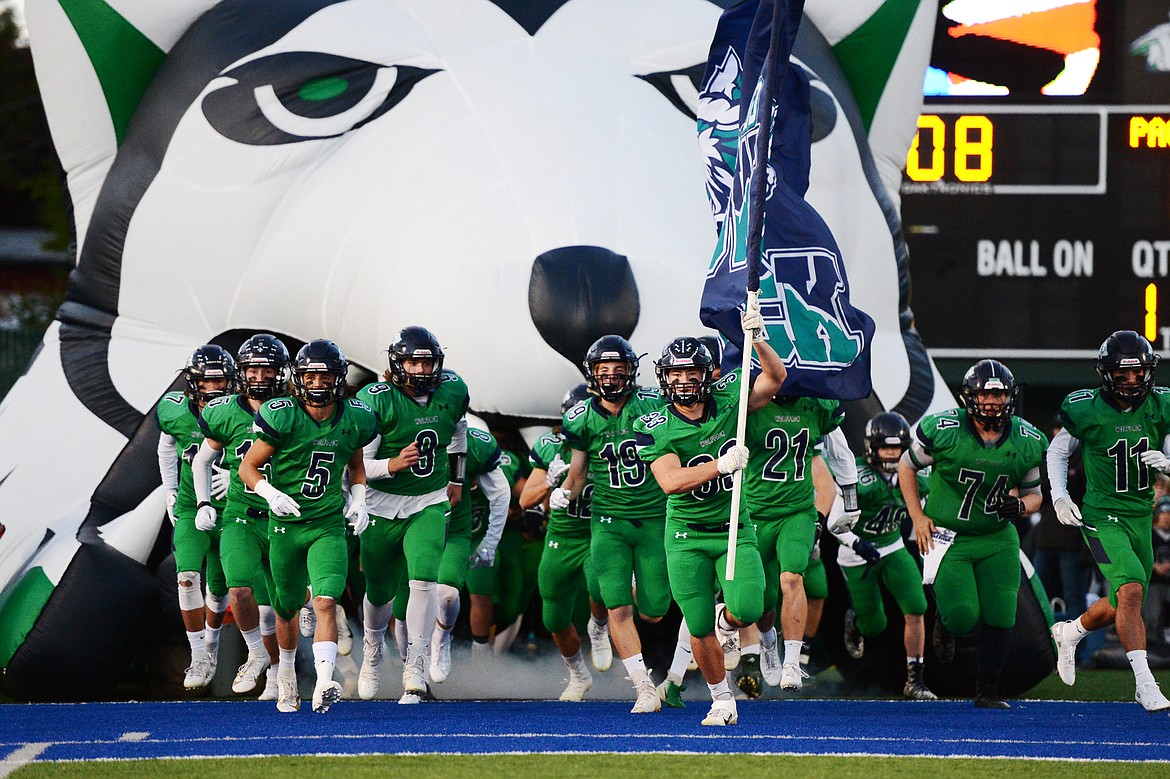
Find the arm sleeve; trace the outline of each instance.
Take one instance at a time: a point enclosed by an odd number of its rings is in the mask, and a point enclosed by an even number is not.
[[[845,486],[857,483],[858,479],[856,465],[856,460],[841,429],[837,428],[824,437],[824,453],[827,461],[838,485]]]
[[[175,439],[165,432],[160,434],[157,450],[160,474],[164,490],[171,492],[178,492],[178,454]]]
[[[378,450],[381,442],[381,435],[375,435],[373,439],[363,448],[363,458],[366,472],[367,480],[384,479],[390,476],[388,469],[388,461],[385,459],[375,459]]]
[[[212,466],[220,453],[204,440],[192,461],[193,486],[197,501],[200,503],[211,500],[211,488]]]
[[[467,429],[468,425],[466,415],[457,422],[452,435],[451,441],[447,448],[448,454],[464,454],[468,451],[467,446]]]
[[[1071,435],[1066,429],[1062,429],[1053,438],[1048,448],[1046,457],[1051,499],[1054,503],[1057,499],[1069,497],[1067,480],[1068,474],[1068,462],[1070,457],[1080,446],[1079,440]]]
[[[511,495],[511,489],[504,473],[499,467],[480,476],[476,480],[488,501],[490,508],[488,527],[482,543],[490,543],[494,549],[499,543],[507,518]]]
[[[910,447],[902,457],[902,461],[908,464],[916,471],[921,470],[934,463],[933,457],[927,451],[922,443],[918,439],[913,439]]]

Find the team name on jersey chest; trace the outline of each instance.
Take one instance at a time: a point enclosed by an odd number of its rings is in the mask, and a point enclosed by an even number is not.
[[[726,431],[718,431],[714,435],[700,441],[700,446],[705,447],[728,436]]]
[[[414,424],[418,425],[433,424],[437,424],[440,420],[439,416],[426,416],[424,417],[416,417],[414,420]]]
[[[312,442],[314,446],[318,446],[335,447],[339,445],[339,441],[335,439],[316,439]]]
[[[777,423],[798,423],[802,421],[801,417],[797,415],[782,415],[778,414],[773,416],[773,421]]]
[[[1114,432],[1123,434],[1133,432],[1144,432],[1144,426],[1140,425],[1117,425]]]

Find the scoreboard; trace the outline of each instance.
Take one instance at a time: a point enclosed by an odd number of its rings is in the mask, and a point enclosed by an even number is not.
[[[906,161],[901,190],[903,226],[909,250],[912,291],[911,306],[926,344],[936,356],[1085,357],[1116,329],[1133,329],[1146,335],[1159,351],[1170,351],[1170,0],[1072,2],[1022,0],[999,28],[985,19],[962,20],[963,13],[990,5],[944,0],[919,131]],[[980,80],[989,59],[1010,59],[1017,58],[1004,83]],[[1019,34],[1019,20],[1031,13],[1051,13],[1054,2],[1063,15],[1037,20],[1035,38]],[[1098,41],[1096,52],[1060,50]],[[995,58],[978,48],[980,34],[994,48]]]

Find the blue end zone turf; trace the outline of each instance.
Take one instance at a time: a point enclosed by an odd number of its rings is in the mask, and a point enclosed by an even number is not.
[[[697,702],[682,710],[668,709],[658,714],[630,715],[628,702],[460,702],[401,706],[391,701],[341,701],[325,715],[312,714],[307,701],[296,714],[277,714],[274,704],[250,701],[12,705],[0,706],[0,759],[23,749],[36,753],[37,761],[135,758],[397,753],[661,752],[1011,757],[1147,761],[1170,760],[1170,716],[1147,713],[1135,704],[1014,701],[1011,711],[976,710],[969,701],[911,702],[827,700],[739,701],[740,725],[719,729],[699,725],[706,708]]]

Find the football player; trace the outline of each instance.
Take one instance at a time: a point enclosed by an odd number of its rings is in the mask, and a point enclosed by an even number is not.
[[[1156,475],[1170,473],[1170,389],[1154,386],[1154,374],[1159,358],[1148,341],[1133,330],[1113,332],[1101,345],[1095,367],[1101,378],[1101,388],[1079,390],[1066,396],[1058,416],[1064,429],[1054,437],[1047,460],[1053,503],[1061,523],[1079,527],[1100,571],[1110,585],[1109,598],[1097,601],[1077,619],[1056,624],[1051,631],[1058,650],[1057,672],[1063,682],[1071,686],[1075,680],[1075,651],[1077,643],[1090,631],[1114,624],[1135,676],[1137,702],[1150,712],[1170,709],[1170,703],[1150,672],[1146,652],[1146,630],[1141,610],[1153,569],[1152,527],[1150,516]],[[1078,447],[1082,452],[1087,485],[1083,506],[1077,507],[1068,494],[1068,458]]]
[[[191,651],[191,662],[185,673],[184,686],[190,690],[209,685],[217,666],[219,635],[228,603],[228,592],[219,558],[219,529],[214,522],[197,526],[197,513],[201,507],[195,493],[192,462],[204,438],[199,421],[202,410],[211,401],[230,392],[235,376],[235,361],[223,347],[210,344],[198,347],[190,356],[183,371],[186,390],[165,393],[156,406],[156,418],[161,431],[158,446],[159,467],[166,498],[167,514],[174,528],[173,539],[178,585],[178,600]],[[214,498],[216,507],[221,509],[228,484],[228,473],[218,468],[213,471],[214,484],[206,485],[208,506]],[[207,599],[206,608],[200,573],[207,564]]]
[[[928,416],[919,421],[912,444],[899,461],[898,484],[914,525],[916,541],[924,558],[924,584],[933,581],[939,619],[947,634],[977,648],[976,707],[998,709],[1011,708],[999,691],[1000,676],[1009,650],[1011,629],[1014,625],[1020,579],[1019,538],[1012,520],[1036,512],[1041,505],[1040,470],[1048,440],[1043,433],[1014,414],[1020,392],[1011,372],[997,360],[980,360],[965,373],[960,392],[961,407]],[[925,508],[921,502],[916,472],[932,465]]]
[[[713,357],[697,339],[684,337],[667,343],[655,368],[668,407],[643,416],[635,424],[639,457],[649,464],[657,482],[669,498],[665,538],[670,587],[691,632],[694,656],[709,687],[714,702],[702,724],[713,725],[736,724],[739,715],[727,681],[722,648],[715,634],[716,616],[711,607],[717,589],[723,590],[726,606],[719,616],[725,630],[746,626],[758,620],[763,611],[764,574],[746,501],[741,502],[739,517],[730,517],[732,474],[748,465],[748,449],[735,439],[739,409],[739,382],[750,380],[738,370],[725,375],[718,383],[712,383]],[[780,389],[788,373],[775,351],[765,341],[758,306],[752,306],[741,316],[746,340],[750,335],[763,371],[753,382],[748,397],[748,413],[766,406]],[[730,521],[737,522],[736,568],[733,581],[725,580]]]
[[[277,710],[283,712],[297,711],[300,703],[295,667],[296,651],[300,635],[298,611],[304,602],[306,584],[311,585],[316,622],[313,646],[316,680],[313,696],[313,711],[324,714],[341,696],[341,685],[332,679],[338,650],[337,602],[345,589],[348,571],[346,520],[359,537],[370,524],[365,502],[366,482],[362,448],[376,436],[377,416],[362,400],[344,398],[348,361],[334,342],[319,338],[299,349],[292,367],[294,397],[279,397],[264,401],[254,418],[255,439],[237,469],[245,486],[266,501],[269,511],[268,535],[279,658]],[[349,477],[348,504],[343,486],[343,471]]]
[[[392,612],[400,560],[405,560],[410,592],[408,604],[399,604],[408,637],[408,654],[403,671],[403,695],[399,703],[418,703],[426,694],[425,672],[438,608],[437,584],[447,529],[447,513],[462,496],[466,459],[466,413],[469,403],[468,387],[456,373],[444,369],[444,353],[435,335],[423,327],[412,326],[402,329],[390,345],[385,381],[369,384],[357,396],[374,410],[378,419],[378,436],[366,448],[366,471],[371,484],[367,497],[371,518],[370,529],[361,540],[360,557],[365,578],[363,663],[359,677],[359,696],[371,700],[378,692],[383,643]]]
[[[563,510],[581,494],[587,481],[592,482],[590,552],[602,599],[608,609],[610,634],[634,688],[636,700],[631,713],[649,713],[661,710],[658,692],[647,670],[634,617],[635,598],[641,619],[651,624],[660,620],[671,606],[663,538],[665,529],[666,497],[636,452],[634,422],[642,415],[664,407],[659,389],[637,386],[638,355],[625,337],[609,334],[596,340],[587,351],[582,363],[592,397],[564,413],[562,431],[571,450],[570,470],[564,484],[549,495],[549,508]],[[631,583],[636,576],[636,592]]]
[[[260,675],[267,671],[266,682],[260,700],[276,700],[278,651],[275,636],[275,613],[270,603],[271,577],[268,555],[268,503],[251,491],[236,477],[230,482],[220,530],[220,557],[226,580],[232,613],[248,648],[247,658],[239,668],[232,686],[233,693],[242,694],[255,690]],[[217,398],[204,407],[200,425],[206,437],[193,463],[196,494],[201,506],[196,518],[211,526],[216,524],[215,507],[206,503],[207,477],[199,478],[200,473],[208,474],[215,459],[220,458],[229,473],[238,471],[239,464],[255,440],[253,421],[263,402],[288,394],[290,360],[286,346],[272,334],[255,334],[243,342],[236,355],[238,393]]]

